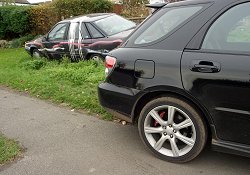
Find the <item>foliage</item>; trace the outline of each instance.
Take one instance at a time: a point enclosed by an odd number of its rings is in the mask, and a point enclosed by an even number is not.
[[[35,59],[33,60],[29,60],[25,62],[22,63],[21,66],[22,67],[26,69],[27,70],[39,70],[43,67],[45,67],[47,62],[46,61],[45,59],[39,59],[41,60]]]
[[[0,7],[0,38],[7,39],[12,38],[16,38],[29,32],[29,7],[21,6],[2,6],[4,7]]]
[[[73,16],[77,16],[92,13],[111,12],[112,10],[112,3],[108,0],[56,0],[51,3],[47,4],[45,4],[33,7],[30,11],[30,15],[31,23],[30,25],[32,29],[32,31],[31,31],[33,35],[44,34],[48,32],[52,27],[52,26],[63,19],[68,18]]]
[[[30,33],[33,35],[44,34],[48,32],[51,28],[55,24],[63,19],[68,18],[72,16],[84,15],[85,14],[93,13],[112,12],[112,3],[108,0],[56,0],[52,2],[47,4],[43,4],[36,6],[29,7],[25,6],[8,6],[0,7],[0,39],[11,39],[19,37],[28,34],[26,33]]]
[[[7,162],[12,160],[20,154],[21,150],[20,146],[14,141],[10,139],[8,139],[5,137],[0,133],[0,165],[1,165]]]
[[[71,63],[68,58],[64,57],[63,61],[49,61],[45,59],[36,60],[32,58],[22,49],[0,49],[0,85],[8,86],[41,98],[50,100],[57,103],[69,106],[76,109],[82,109],[88,112],[95,113],[104,117],[104,119],[109,120],[113,118],[99,105],[97,91],[97,86],[99,82],[104,80],[104,67],[103,63],[92,61],[87,61],[75,63]]]
[[[41,37],[41,35],[36,36],[34,37],[33,35],[29,34],[24,36],[23,36],[19,38],[14,39],[10,41],[4,40],[0,40],[0,48],[15,48],[24,47],[25,43],[25,42],[33,40],[36,38]]]
[[[23,47],[25,43],[25,42],[30,41],[34,39],[34,36],[30,34],[28,35],[26,35],[17,39],[13,39],[13,40],[9,42],[9,48],[16,48]]]
[[[123,3],[124,8],[123,6],[122,16],[123,15],[127,17],[143,17],[148,16],[149,12],[148,8],[144,5],[147,4],[148,4],[148,0],[124,0]]]
[[[0,48],[8,48],[9,46],[9,42],[6,40],[0,40]]]
[[[123,15],[130,18],[133,17],[145,17],[149,15],[149,11],[150,11],[145,5],[149,3],[149,0],[123,0],[123,6],[122,15]],[[168,2],[174,2],[181,1],[183,0],[168,0]]]
[[[0,1],[2,4],[2,6],[10,5],[15,3],[15,0],[0,0]]]
[[[71,17],[72,16],[76,16],[85,14],[94,13],[111,12],[112,10],[112,3],[108,0],[55,0],[54,2],[53,0],[53,5],[57,11],[59,15],[65,18]]]
[[[19,6],[8,6],[0,7],[0,39],[11,39],[26,35],[30,33],[34,36],[40,34],[46,34],[55,24],[63,19],[73,16],[83,15],[86,14],[93,13],[112,12],[113,8],[111,1],[107,0],[55,0],[52,2],[47,4],[43,4],[36,6],[31,7]],[[129,17],[144,17],[148,15],[149,10],[145,6],[148,2],[148,0],[124,0],[122,15]],[[24,42],[19,40],[15,40],[11,43],[11,47],[22,46]],[[11,0],[1,0],[6,2],[10,3]],[[173,1],[180,1],[178,0],[170,0]],[[119,8],[118,11],[122,11]]]
[[[48,32],[52,27],[54,25],[59,21],[62,19],[60,17],[53,6],[49,4],[40,4],[42,5],[35,6],[31,8],[29,13],[30,17],[30,26],[32,29],[31,31],[32,35],[44,34]]]

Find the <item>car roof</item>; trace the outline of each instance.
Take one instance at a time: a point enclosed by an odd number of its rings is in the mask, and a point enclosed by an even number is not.
[[[83,15],[85,16],[80,16],[69,18],[59,22],[59,23],[70,22],[91,22],[105,18],[116,14],[112,13],[92,13],[94,14]]]
[[[171,7],[184,5],[197,4],[208,3],[210,3],[208,2],[213,3],[228,4],[229,4],[240,0],[187,0],[183,1],[180,1],[167,4],[165,7]]]

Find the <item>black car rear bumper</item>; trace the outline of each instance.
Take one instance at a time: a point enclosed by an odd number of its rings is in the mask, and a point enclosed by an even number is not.
[[[136,93],[131,89],[120,87],[107,83],[101,83],[98,87],[98,93],[100,104],[116,117],[129,122],[132,122],[132,113],[137,97]]]

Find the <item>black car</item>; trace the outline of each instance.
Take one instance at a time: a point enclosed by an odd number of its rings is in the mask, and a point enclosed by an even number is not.
[[[177,3],[150,5],[159,9],[131,34],[127,41],[119,48],[112,51],[106,58],[106,81],[98,86],[100,104],[119,118],[134,123],[138,123],[139,133],[144,144],[157,156],[171,162],[187,162],[198,156],[206,144],[211,144],[216,150],[250,157],[250,9],[250,0],[190,0]]]
[[[109,51],[119,46],[128,35],[132,32],[136,25],[135,23],[120,16],[112,13],[99,13],[95,14],[91,14],[84,16],[76,17],[69,19],[64,20],[56,24],[49,33],[45,36],[32,41],[25,44],[25,48],[27,52],[31,55],[35,57],[44,57],[56,59],[66,56],[70,58],[74,61],[82,60],[87,59],[98,59],[106,56]]]

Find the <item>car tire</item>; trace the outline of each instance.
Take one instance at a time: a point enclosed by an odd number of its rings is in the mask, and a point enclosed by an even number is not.
[[[199,155],[203,149],[205,145],[207,138],[207,129],[206,125],[198,111],[191,105],[187,102],[178,98],[174,97],[162,97],[153,100],[148,103],[142,110],[139,117],[138,126],[140,136],[143,142],[155,155],[164,160],[175,163],[182,163],[190,161]]]
[[[89,56],[89,60],[100,61],[102,61],[103,63],[104,59],[100,54],[92,54]]]
[[[37,58],[35,59],[39,59],[42,58],[41,54],[39,50],[35,48],[36,49],[33,49],[32,53],[32,57]]]

